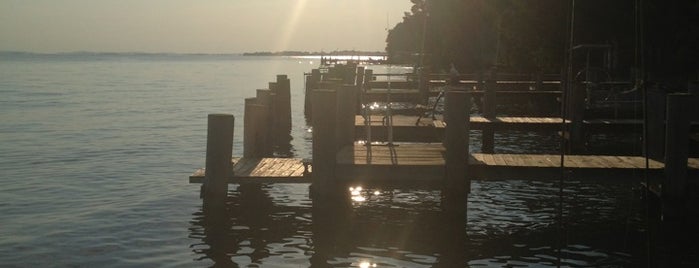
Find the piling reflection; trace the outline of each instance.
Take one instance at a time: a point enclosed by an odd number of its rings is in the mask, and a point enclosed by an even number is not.
[[[645,264],[645,219],[639,218],[639,212],[629,209],[640,205],[629,202],[637,198],[631,195],[620,198],[611,194],[620,192],[608,185],[576,183],[576,191],[569,193],[577,197],[564,200],[563,235],[559,235],[559,225],[556,221],[557,188],[551,183],[541,183],[510,181],[502,182],[475,183],[469,198],[468,218],[466,208],[447,210],[440,190],[427,188],[395,189],[363,185],[345,185],[335,194],[321,198],[309,198],[307,184],[245,185],[231,188],[226,206],[221,211],[204,214],[200,211],[194,214],[189,236],[198,241],[191,246],[196,258],[204,263],[222,267],[274,266],[302,267],[457,267],[473,265],[496,266],[555,266],[559,264],[566,266],[634,266]],[[677,240],[668,235],[666,246]],[[560,249],[557,242],[560,238],[563,242]]]
[[[360,186],[344,187],[333,195],[288,201],[295,204],[310,201],[311,206],[285,205],[281,194],[270,195],[269,191],[275,191],[272,186],[250,184],[238,186],[230,192],[226,206],[221,210],[204,213],[198,212],[193,215],[190,237],[200,239],[202,243],[191,246],[200,261],[211,262],[218,267],[230,267],[254,265],[290,265],[286,261],[292,260],[300,266],[321,267],[350,267],[421,266],[460,267],[466,265],[466,215],[447,214],[440,209],[439,198],[433,198],[433,193],[425,200],[404,200],[402,193],[394,195],[395,191],[386,189],[367,189]],[[411,194],[410,199],[421,196]]]

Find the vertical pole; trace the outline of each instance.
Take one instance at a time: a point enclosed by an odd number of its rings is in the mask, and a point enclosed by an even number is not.
[[[313,190],[318,193],[326,193],[334,179],[335,173],[337,147],[336,142],[336,133],[337,94],[336,90],[318,89],[312,92],[313,121],[312,119],[313,132],[312,136],[313,142],[312,146],[313,168]]]
[[[666,132],[665,167],[665,180],[662,187],[663,209],[664,217],[671,218],[677,217],[682,215],[681,211],[683,207],[687,191],[687,169],[689,150],[690,115],[691,95],[687,94],[667,94],[667,110],[666,115],[667,121]]]
[[[349,85],[345,84],[337,89],[337,104],[336,135],[337,149],[353,144],[354,140],[355,106],[356,97],[355,95],[356,87],[353,85]]]
[[[274,104],[273,102],[276,97],[276,95],[272,93],[272,91],[268,89],[258,89],[256,96],[257,100],[256,104],[263,106],[263,113],[255,116],[259,116],[257,124],[264,125],[263,129],[260,133],[265,136],[264,142],[265,146],[261,148],[261,156],[269,156],[273,155],[274,151],[274,142],[276,137],[274,135],[274,123],[273,108]]]
[[[371,89],[371,85],[370,84],[372,80],[373,82],[373,70],[371,69],[366,69],[365,72],[363,86],[364,84],[363,91],[365,92]]]
[[[232,177],[233,173],[232,166],[232,151],[234,127],[234,116],[230,114],[209,114],[208,119],[205,179],[202,189],[204,200],[204,205],[203,207],[205,211],[214,209],[224,207],[228,189],[228,178]]]
[[[312,91],[317,88],[317,84],[321,79],[321,74],[319,69],[312,69],[311,74],[306,77],[306,86],[305,97],[304,110],[305,116],[307,120],[311,120],[312,116],[312,103],[311,99]]]
[[[253,109],[253,105],[256,105],[257,99],[255,98],[246,98],[245,100],[243,129],[244,133],[243,140],[243,157],[250,158],[255,157],[257,154],[255,146],[257,138],[259,138],[255,135],[256,129],[256,122],[254,113]]]
[[[467,195],[470,191],[470,181],[467,177],[467,161],[469,153],[469,119],[470,103],[468,93],[464,91],[448,91],[446,94],[446,128],[445,145],[446,151],[445,174],[446,175],[443,193],[443,207],[447,210],[455,210],[459,211],[465,207],[467,203]]]
[[[496,102],[497,73],[494,67],[491,71],[490,76],[486,83],[484,94],[483,106],[483,116],[489,120],[493,120],[495,119],[497,103]],[[494,131],[491,124],[485,124],[482,131],[482,152],[487,153],[494,153]]]
[[[357,72],[355,86],[356,84],[356,103],[355,114],[359,115],[361,112],[362,107],[363,97],[361,89],[363,87],[365,67],[361,66],[357,67],[356,74]]]
[[[420,94],[420,103],[424,105],[428,105],[429,95],[429,82],[430,72],[429,68],[425,67],[421,67],[417,70],[419,70],[418,77],[418,87]]]
[[[355,85],[359,86],[363,86],[362,85],[364,81],[364,77],[365,67],[361,66],[358,66],[356,70],[356,78]]]
[[[571,122],[569,130],[569,136],[570,150],[573,152],[580,152],[585,146],[583,121],[584,117],[586,92],[585,88],[573,81],[568,81],[571,83],[569,97],[568,115]]]
[[[276,131],[282,135],[289,135],[291,130],[292,125],[291,112],[290,81],[287,77],[287,75],[277,75],[276,88],[276,107],[278,127]]]
[[[647,93],[646,100],[648,106],[644,109],[647,109],[647,122],[648,126],[645,127],[646,131],[647,147],[646,156],[657,161],[664,161],[665,143],[665,118],[667,98],[665,92],[661,89],[657,87],[646,87]]]
[[[343,84],[350,84],[354,85],[355,81],[356,83],[356,78],[357,74],[356,73],[357,69],[357,65],[354,63],[348,63],[345,67],[344,71],[343,72]]]

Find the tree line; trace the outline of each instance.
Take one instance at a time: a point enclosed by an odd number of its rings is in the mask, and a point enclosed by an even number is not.
[[[659,78],[668,77],[697,79],[699,28],[699,0],[675,0],[671,1],[655,0],[527,0],[411,0],[412,8],[388,34],[386,51],[392,61],[431,67],[435,70],[446,69],[453,63],[461,72],[471,72],[495,68],[518,72],[532,72],[559,73],[565,69],[568,47],[580,46],[579,50],[573,50],[572,63],[577,64],[587,61],[590,53],[594,65],[603,65],[616,77],[629,77],[638,73],[641,68],[650,76]],[[573,26],[571,46],[571,22]]]

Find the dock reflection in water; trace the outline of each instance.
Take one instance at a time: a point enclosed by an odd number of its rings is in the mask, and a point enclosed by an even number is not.
[[[525,266],[555,266],[560,262],[564,266],[645,266],[645,248],[646,228],[643,209],[632,187],[636,184],[609,184],[569,182],[565,189],[564,210],[562,226],[557,220],[558,188],[555,182],[520,181],[513,180],[494,182],[474,182],[468,205],[468,223],[466,215],[445,215],[440,207],[440,191],[432,189],[369,189],[354,187],[341,197],[343,201],[313,200],[308,196],[308,184],[243,185],[232,185],[225,211],[205,215],[200,212],[194,213],[189,236],[202,241],[191,246],[198,259],[206,265],[252,267],[404,267]],[[566,245],[559,250],[559,243]]]

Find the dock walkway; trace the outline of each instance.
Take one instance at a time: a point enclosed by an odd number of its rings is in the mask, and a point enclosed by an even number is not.
[[[395,146],[367,146],[359,144],[345,147],[338,153],[337,174],[342,179],[367,178],[367,180],[436,181],[444,177],[445,156],[446,151],[440,143],[402,143]],[[534,180],[556,179],[561,177],[560,162],[560,155],[530,154],[497,154],[471,153],[468,162],[468,176],[473,179],[482,180],[519,179]],[[645,168],[645,158],[641,156],[572,155],[565,155],[564,162],[568,178],[636,180],[641,179]],[[653,160],[649,160],[649,168],[653,176],[658,177],[663,174],[664,164]],[[695,172],[699,171],[699,158],[690,158],[688,162],[688,168]]]
[[[311,183],[310,176],[306,176],[306,167],[303,160],[298,158],[236,158],[232,158],[233,166],[233,177],[227,179],[229,183],[244,183],[248,182],[273,183]],[[205,169],[202,168],[195,171],[189,178],[189,183],[203,183],[205,175]]]
[[[441,143],[400,143],[395,146],[372,145],[368,146],[357,144],[344,147],[337,153],[337,179],[356,182],[419,182],[438,183],[444,178],[445,150]],[[524,154],[495,154],[471,153],[468,162],[468,176],[476,180],[494,180],[511,179],[538,180],[557,179],[561,177],[560,162],[560,155]],[[302,158],[232,158],[234,176],[228,179],[228,183],[309,183],[313,181]],[[570,155],[565,155],[564,160],[568,178],[614,180],[640,180],[645,166],[645,158],[641,156]],[[665,164],[649,159],[650,174],[656,179],[662,174]],[[189,183],[202,183],[204,179],[204,169],[198,169],[189,178]],[[687,167],[695,173],[699,170],[699,158],[689,158]]]

